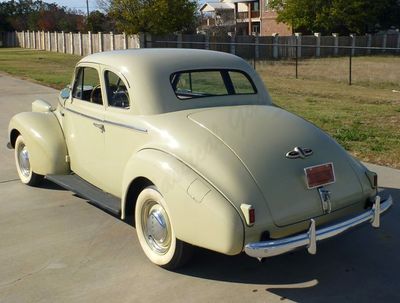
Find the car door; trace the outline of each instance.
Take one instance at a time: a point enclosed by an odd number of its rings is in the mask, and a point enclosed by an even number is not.
[[[104,113],[105,109],[103,99],[103,94],[101,82],[99,74],[100,68],[97,64],[85,64],[77,67],[72,90],[72,97],[66,102],[64,114],[66,140],[70,159],[71,170],[87,181],[102,189],[104,185],[103,177],[104,173],[104,168],[103,164],[104,158],[104,134],[105,130],[104,119]]]
[[[106,94],[105,95],[107,100],[104,118],[106,127],[105,138],[105,156],[107,160],[104,164],[107,171],[105,189],[108,192],[119,197],[121,196],[123,175],[127,163],[132,156],[144,143],[147,137],[147,130],[143,125],[142,118],[134,113],[132,103],[133,99],[129,92],[129,83],[121,73],[110,68],[103,68],[102,75]]]

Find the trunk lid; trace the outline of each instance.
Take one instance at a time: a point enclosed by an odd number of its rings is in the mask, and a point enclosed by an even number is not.
[[[307,189],[304,168],[332,162],[335,170],[336,183],[324,186],[330,193],[332,211],[357,203],[363,196],[362,187],[357,175],[349,162],[349,155],[337,143],[315,126],[301,118],[286,111],[272,106],[235,106],[231,107],[219,107],[193,113],[188,116],[191,120],[209,131],[227,146],[239,159],[251,175],[260,190],[277,226],[285,226],[325,214],[318,189]],[[311,148],[314,154],[303,159],[288,159],[285,154],[295,147]]]

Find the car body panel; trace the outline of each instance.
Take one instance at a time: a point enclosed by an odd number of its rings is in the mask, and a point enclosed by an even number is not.
[[[218,192],[215,188],[194,171],[176,158],[162,151],[151,149],[144,149],[133,155],[126,166],[123,179],[123,188],[128,189],[130,185],[130,181],[143,176],[151,180],[163,194],[164,198],[168,201],[168,210],[174,223],[174,231],[177,237],[182,240],[197,246],[206,248],[230,255],[239,254],[243,248],[243,223],[239,213],[231,204],[227,203],[225,197]],[[189,191],[191,184],[196,181],[201,182],[210,189],[201,201],[197,201],[190,196]],[[123,213],[125,213],[125,204],[129,202],[123,199]]]
[[[307,189],[304,172],[304,168],[326,163],[332,162],[335,170],[336,182],[325,187],[331,192],[332,212],[350,204],[365,200],[357,175],[348,163],[347,154],[332,140],[325,134],[313,125],[296,116],[276,107],[266,106],[237,106],[211,109],[190,115],[191,119],[212,133],[228,146],[244,165],[262,192],[277,226],[284,226],[318,216],[323,214],[320,197],[317,189]],[[288,159],[285,155],[296,146],[306,147],[312,149],[313,154],[306,158]],[[250,144],[245,144],[254,136],[261,138],[268,138],[268,140],[252,140]]]
[[[67,149],[63,133],[56,116],[51,112],[24,112],[16,115],[10,120],[8,133],[10,137],[10,141],[13,147],[16,139],[15,133],[21,134],[29,147],[29,151],[31,160],[31,165],[34,171],[38,174],[44,175],[49,174],[66,174],[70,172],[69,165],[66,160],[67,153]]]

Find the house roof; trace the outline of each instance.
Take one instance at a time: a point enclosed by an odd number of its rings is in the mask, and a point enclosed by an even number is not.
[[[234,10],[234,4],[232,3],[226,3],[220,2],[218,3],[206,3],[201,6],[200,11],[203,12],[214,12],[217,10]]]

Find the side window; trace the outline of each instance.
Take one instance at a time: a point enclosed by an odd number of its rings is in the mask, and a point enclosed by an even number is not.
[[[101,90],[100,81],[98,73],[96,69],[88,67],[79,67],[74,84],[72,95],[74,99],[75,98],[97,104],[102,105],[103,101]]]
[[[129,93],[125,84],[119,76],[114,73],[110,71],[105,71],[105,77],[106,89],[107,93],[108,105],[112,107],[124,108],[126,109],[130,107]]]

